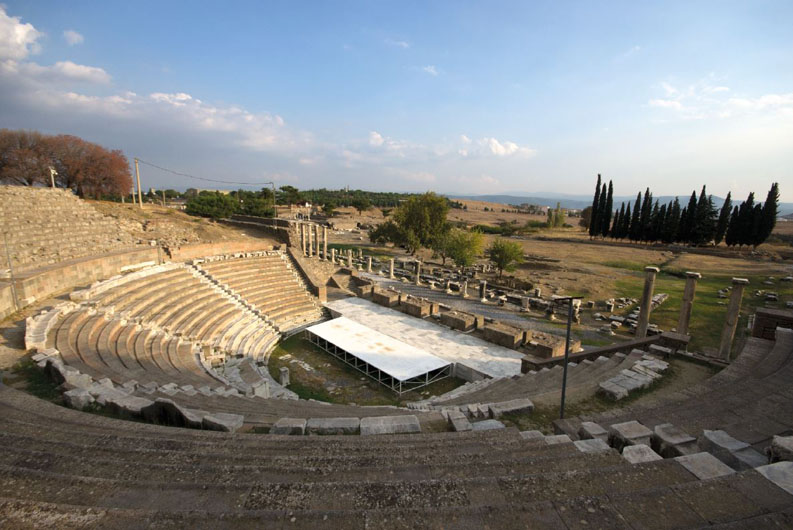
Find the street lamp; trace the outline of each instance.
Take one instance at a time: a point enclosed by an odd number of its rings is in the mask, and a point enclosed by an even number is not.
[[[565,350],[563,368],[563,374],[560,409],[560,419],[564,419],[565,400],[566,394],[567,374],[570,345],[571,333],[571,327],[573,316],[573,300],[579,300],[584,297],[578,296],[569,296],[554,299],[556,303],[567,301],[568,305],[568,314],[566,331]]]

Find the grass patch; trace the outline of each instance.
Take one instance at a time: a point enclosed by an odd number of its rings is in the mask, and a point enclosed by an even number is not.
[[[635,262],[624,260],[611,260],[602,262],[603,265],[614,268],[626,270],[639,272],[643,272],[646,265],[642,263]]]
[[[24,380],[25,385],[24,390],[38,398],[58,404],[63,404],[62,398],[57,384],[45,374],[44,370],[40,369],[30,358],[22,360],[12,368],[12,373]]]

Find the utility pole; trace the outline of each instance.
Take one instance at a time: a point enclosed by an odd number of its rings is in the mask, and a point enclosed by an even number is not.
[[[140,179],[138,160],[138,158],[135,158],[135,168],[137,184],[138,192],[138,200],[140,208],[142,209],[142,197]]]

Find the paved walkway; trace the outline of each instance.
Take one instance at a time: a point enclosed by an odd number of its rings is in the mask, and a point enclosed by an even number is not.
[[[395,310],[381,306],[360,298],[348,298],[330,302],[326,304],[329,309],[379,332],[409,344],[450,362],[458,362],[493,377],[506,377],[519,374],[522,354],[516,351],[490,343],[468,334],[460,333],[439,325],[430,320],[419,319]]]

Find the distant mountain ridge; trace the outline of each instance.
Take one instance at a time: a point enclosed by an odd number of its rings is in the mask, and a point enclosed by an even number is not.
[[[517,205],[525,203],[553,207],[558,201],[563,208],[572,209],[582,209],[592,204],[592,197],[568,194],[539,193],[532,195],[505,194],[501,195],[458,195],[448,194],[448,198],[482,201],[508,205]],[[613,200],[616,210],[622,202],[629,203],[633,206],[637,196],[615,196]],[[785,203],[779,202],[779,216],[793,214],[793,203]],[[659,196],[654,198],[665,204],[674,200],[675,196]],[[681,206],[685,206],[688,202],[690,195],[677,196]],[[713,196],[714,203],[718,209],[724,204],[724,198]],[[764,196],[758,200],[765,200]],[[733,199],[733,204],[737,203]]]

